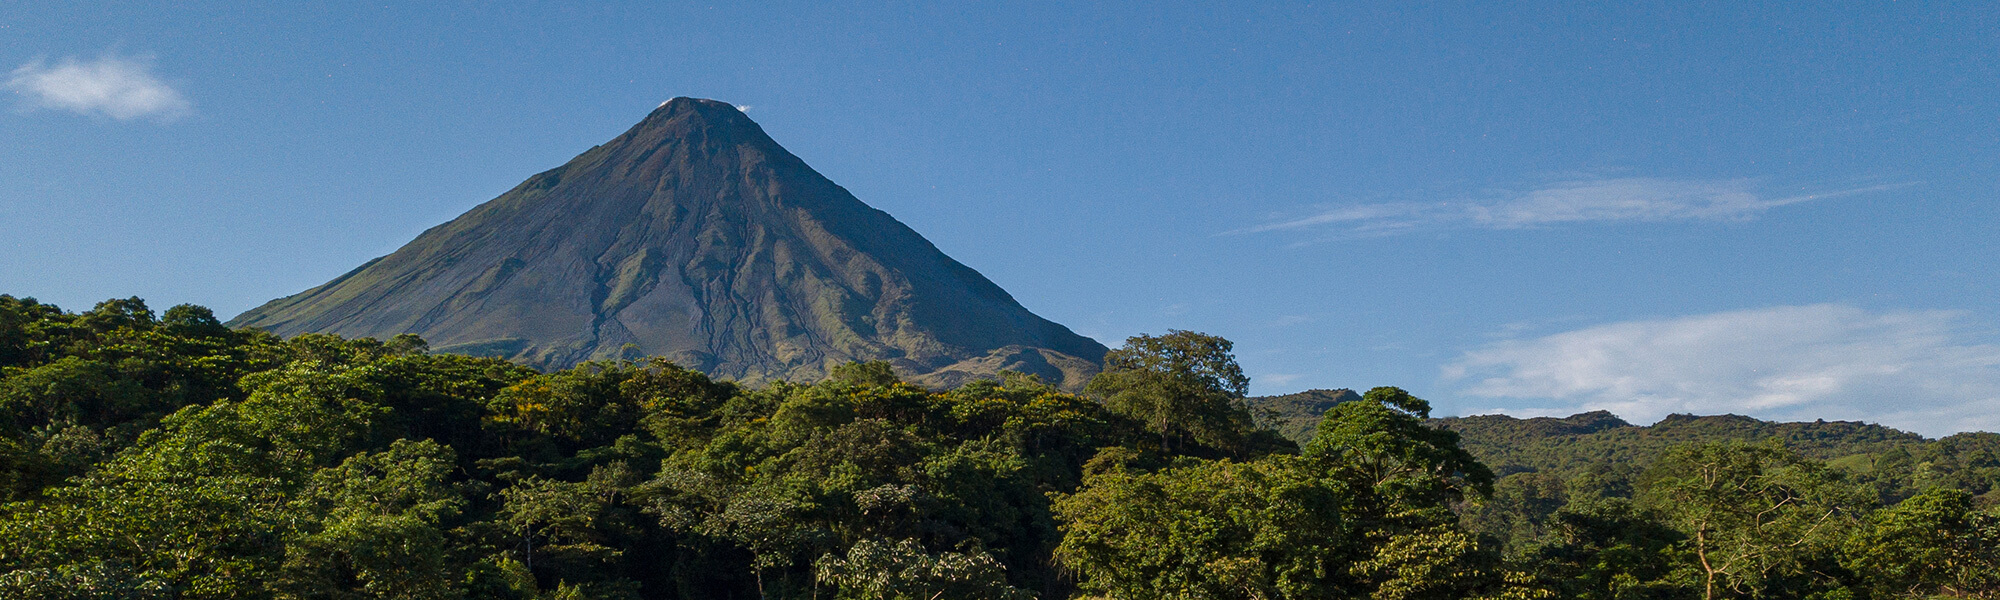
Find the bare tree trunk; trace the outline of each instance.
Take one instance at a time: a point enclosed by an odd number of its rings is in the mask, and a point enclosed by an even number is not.
[[[1713,600],[1715,572],[1708,559],[1705,535],[1705,531],[1697,529],[1696,533],[1697,553],[1705,574],[1705,600]]]

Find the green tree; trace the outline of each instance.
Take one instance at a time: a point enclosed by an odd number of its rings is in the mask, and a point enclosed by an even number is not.
[[[1141,335],[1128,338],[1124,346],[1105,355],[1105,368],[1086,385],[1086,393],[1102,399],[1114,411],[1140,421],[1159,435],[1163,449],[1172,452],[1176,441],[1185,447],[1189,441],[1234,453],[1242,449],[1254,425],[1251,415],[1241,400],[1247,395],[1248,381],[1231,353],[1234,344],[1220,337],[1186,331],[1171,330],[1164,336]]]
[[[216,318],[209,308],[183,303],[168,309],[160,318],[160,327],[165,334],[191,338],[218,338],[230,336],[232,332]]]
[[[886,361],[877,360],[864,362],[850,362],[838,365],[832,368],[829,375],[830,379],[855,386],[888,386],[900,383],[900,379],[896,376],[890,363]]]
[[[1449,509],[1469,494],[1490,495],[1494,478],[1490,470],[1459,445],[1459,434],[1425,423],[1430,411],[1429,403],[1396,387],[1377,387],[1366,393],[1360,401],[1344,402],[1327,411],[1312,441],[1303,449],[1303,456],[1329,477],[1340,480],[1357,494],[1358,507],[1365,517],[1418,530],[1458,519]]]
[[[320,470],[294,503],[294,510],[315,517],[288,538],[282,575],[276,584],[286,598],[431,600],[457,598],[464,594],[458,586],[469,566],[460,564],[444,528],[447,521],[456,517],[466,502],[445,480],[455,463],[452,450],[430,441],[397,440],[387,451],[352,455],[338,466]]]
[[[1059,498],[1054,508],[1065,535],[1055,554],[1063,564],[1081,575],[1083,588],[1130,600],[1165,598],[1253,599],[1359,597],[1366,591],[1346,567],[1373,554],[1343,509],[1348,500],[1286,455],[1251,462],[1199,461],[1150,474],[1112,466],[1090,477],[1077,493]]]
[[[1643,500],[1684,535],[1693,560],[1688,567],[1704,597],[1800,597],[1814,591],[1841,587],[1841,582],[1827,574],[1816,564],[1829,561],[1866,506],[1857,489],[1844,483],[1822,463],[1800,457],[1774,440],[1760,445],[1735,442],[1687,445],[1674,448],[1647,472]]]
[[[582,482],[567,482],[530,476],[501,491],[504,503],[501,516],[516,543],[512,545],[523,564],[532,572],[546,572],[574,583],[585,582],[591,573],[619,557],[622,551],[608,544],[613,529],[619,525],[608,514],[622,492],[620,466],[596,469],[590,479]]]
[[[740,391],[734,383],[714,381],[704,374],[656,358],[648,361],[633,375],[619,384],[619,392],[637,404],[642,411],[641,426],[663,444],[671,448],[686,448],[702,444],[722,423],[717,411]]]
[[[1655,512],[1637,506],[1628,498],[1583,496],[1572,498],[1547,521],[1544,537],[1528,548],[1522,562],[1559,590],[1562,597],[1580,600],[1627,600],[1684,598],[1695,592],[1693,587],[1679,584],[1671,579],[1680,560],[1679,549],[1687,538],[1673,529]]]
[[[101,302],[94,306],[92,310],[80,314],[77,323],[82,326],[101,333],[110,332],[119,329],[150,329],[156,322],[155,314],[138,296],[124,299],[114,299]]]
[[[1456,491],[1478,486],[1484,470],[1453,444],[1454,438],[1424,427],[1414,414],[1394,410],[1408,421],[1361,408],[1327,417],[1321,434],[1304,456],[1272,455],[1253,461],[1183,459],[1154,473],[1123,466],[1141,457],[1128,449],[1107,449],[1089,468],[1092,473],[1076,493],[1059,497],[1054,508],[1065,533],[1056,557],[1083,577],[1083,588],[1127,600],[1182,598],[1348,598],[1447,599],[1496,596],[1525,598],[1548,597],[1524,576],[1504,570],[1498,556],[1458,527],[1450,506],[1463,498]],[[1417,401],[1384,394],[1354,404],[1377,404],[1388,398],[1415,407]],[[1391,439],[1413,434],[1415,440]]]
[[[1859,530],[1846,543],[1843,563],[1864,578],[1871,590],[1883,597],[1919,597],[2000,598],[2000,515],[1980,512],[1974,508],[1970,494],[1959,489],[1934,488],[1871,516],[1867,527]]]
[[[1352,565],[1350,571],[1371,584],[1373,591],[1368,597],[1378,600],[1454,600],[1504,594],[1515,596],[1538,597],[1538,590],[1524,586],[1514,589],[1501,588],[1498,556],[1480,547],[1473,535],[1445,524],[1389,535],[1376,545],[1371,556]]]
[[[519,454],[541,453],[548,456],[609,443],[621,433],[634,430],[645,412],[636,398],[625,397],[621,387],[641,371],[626,364],[612,363],[586,363],[571,369],[533,376],[500,391],[489,403],[487,421],[501,431],[508,431],[517,445],[510,450]],[[548,444],[550,448],[535,448],[535,444]]]
[[[1491,496],[1494,478],[1490,471],[1459,445],[1459,434],[1427,423],[1430,404],[1397,387],[1377,387],[1364,394],[1361,400],[1341,403],[1328,410],[1302,453],[1302,463],[1324,481],[1345,493],[1345,515],[1364,536],[1365,553],[1349,569],[1378,598],[1461,598],[1513,589],[1511,593],[1532,595],[1533,590],[1508,584],[1495,551],[1479,546],[1474,537],[1456,528],[1461,519],[1453,510],[1470,496]]]
[[[836,587],[838,598],[856,600],[936,600],[946,598],[958,600],[1032,600],[1035,595],[1011,586],[1007,583],[1004,566],[982,551],[929,553],[917,540],[907,539],[892,541],[866,539],[852,545],[844,555],[826,554],[815,563],[816,581]]]
[[[1556,514],[1568,501],[1562,478],[1553,474],[1541,473],[1517,473],[1498,479],[1493,494],[1467,508],[1463,513],[1465,526],[1470,531],[1497,539],[1510,557],[1516,557],[1548,537]]]
[[[52,568],[37,568],[18,570],[0,574],[0,596],[13,600],[165,600],[173,597],[170,587],[161,582],[141,578],[126,565],[108,562],[89,562],[63,565]]]

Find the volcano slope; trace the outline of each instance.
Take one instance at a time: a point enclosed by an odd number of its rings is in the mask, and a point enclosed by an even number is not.
[[[724,102],[676,97],[621,135],[421,235],[401,248],[318,287],[253,308],[229,321],[287,336],[309,332],[384,338],[405,332],[421,335],[440,351],[503,357],[544,369],[568,367],[583,361],[657,355],[719,377],[743,380],[816,380],[846,361],[885,360],[911,382],[943,388],[1008,369],[1034,374],[1060,387],[1075,389],[1098,370],[1106,347],[1028,311],[1005,291],[889,215],[866,205],[777,144],[741,111]]]

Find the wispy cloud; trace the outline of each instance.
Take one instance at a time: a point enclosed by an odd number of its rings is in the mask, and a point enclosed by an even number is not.
[[[31,107],[64,110],[86,115],[99,115],[121,120],[152,118],[167,121],[184,116],[192,110],[192,105],[176,90],[153,75],[148,57],[120,57],[109,52],[94,60],[65,58],[51,65],[42,60],[30,62],[12,71],[4,88],[23,97]]]
[[[1292,230],[1345,229],[1354,233],[1388,234],[1428,228],[1520,229],[1568,223],[1606,222],[1717,220],[1744,220],[1784,205],[1895,188],[1889,185],[1845,189],[1821,193],[1770,197],[1757,191],[1755,182],[1747,179],[1701,180],[1650,178],[1621,178],[1565,181],[1491,200],[1425,203],[1382,203],[1330,207],[1310,215],[1224,232],[1228,235]]]
[[[1464,382],[1463,394],[1517,406],[1498,411],[1532,416],[1604,409],[1636,422],[1649,422],[1674,412],[1746,414],[1765,418],[1865,420],[1934,435],[1970,430],[2000,430],[2000,346],[1966,341],[1973,335],[1960,313],[1943,311],[1876,313],[1845,305],[1825,304],[1736,311],[1669,319],[1613,323],[1535,338],[1501,341],[1470,351],[1444,369],[1446,379]]]
[[[1378,227],[1406,222],[1413,224],[1425,220],[1437,220],[1441,213],[1451,212],[1451,205],[1445,204],[1428,205],[1404,203],[1374,204],[1339,207],[1303,217],[1227,232],[1228,234],[1276,231],[1302,229],[1330,225],[1370,225]]]

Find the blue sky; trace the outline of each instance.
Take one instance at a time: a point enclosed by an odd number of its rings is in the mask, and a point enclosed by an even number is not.
[[[1979,3],[1466,3],[1401,6],[1310,3],[874,4],[501,3],[440,1],[375,7],[346,3],[7,3],[0,10],[0,291],[83,309],[103,298],[142,295],[158,308],[191,301],[228,315],[323,282],[622,131],[670,96],[710,97],[740,104],[781,143],[865,201],[896,216],[1045,316],[1112,345],[1135,333],[1190,329],[1232,338],[1257,393],[1397,384],[1434,401],[1443,413],[1561,414],[1603,407],[1642,423],[1675,411],[1877,421],[1930,434],[2000,427],[2000,241],[2000,12]]]

